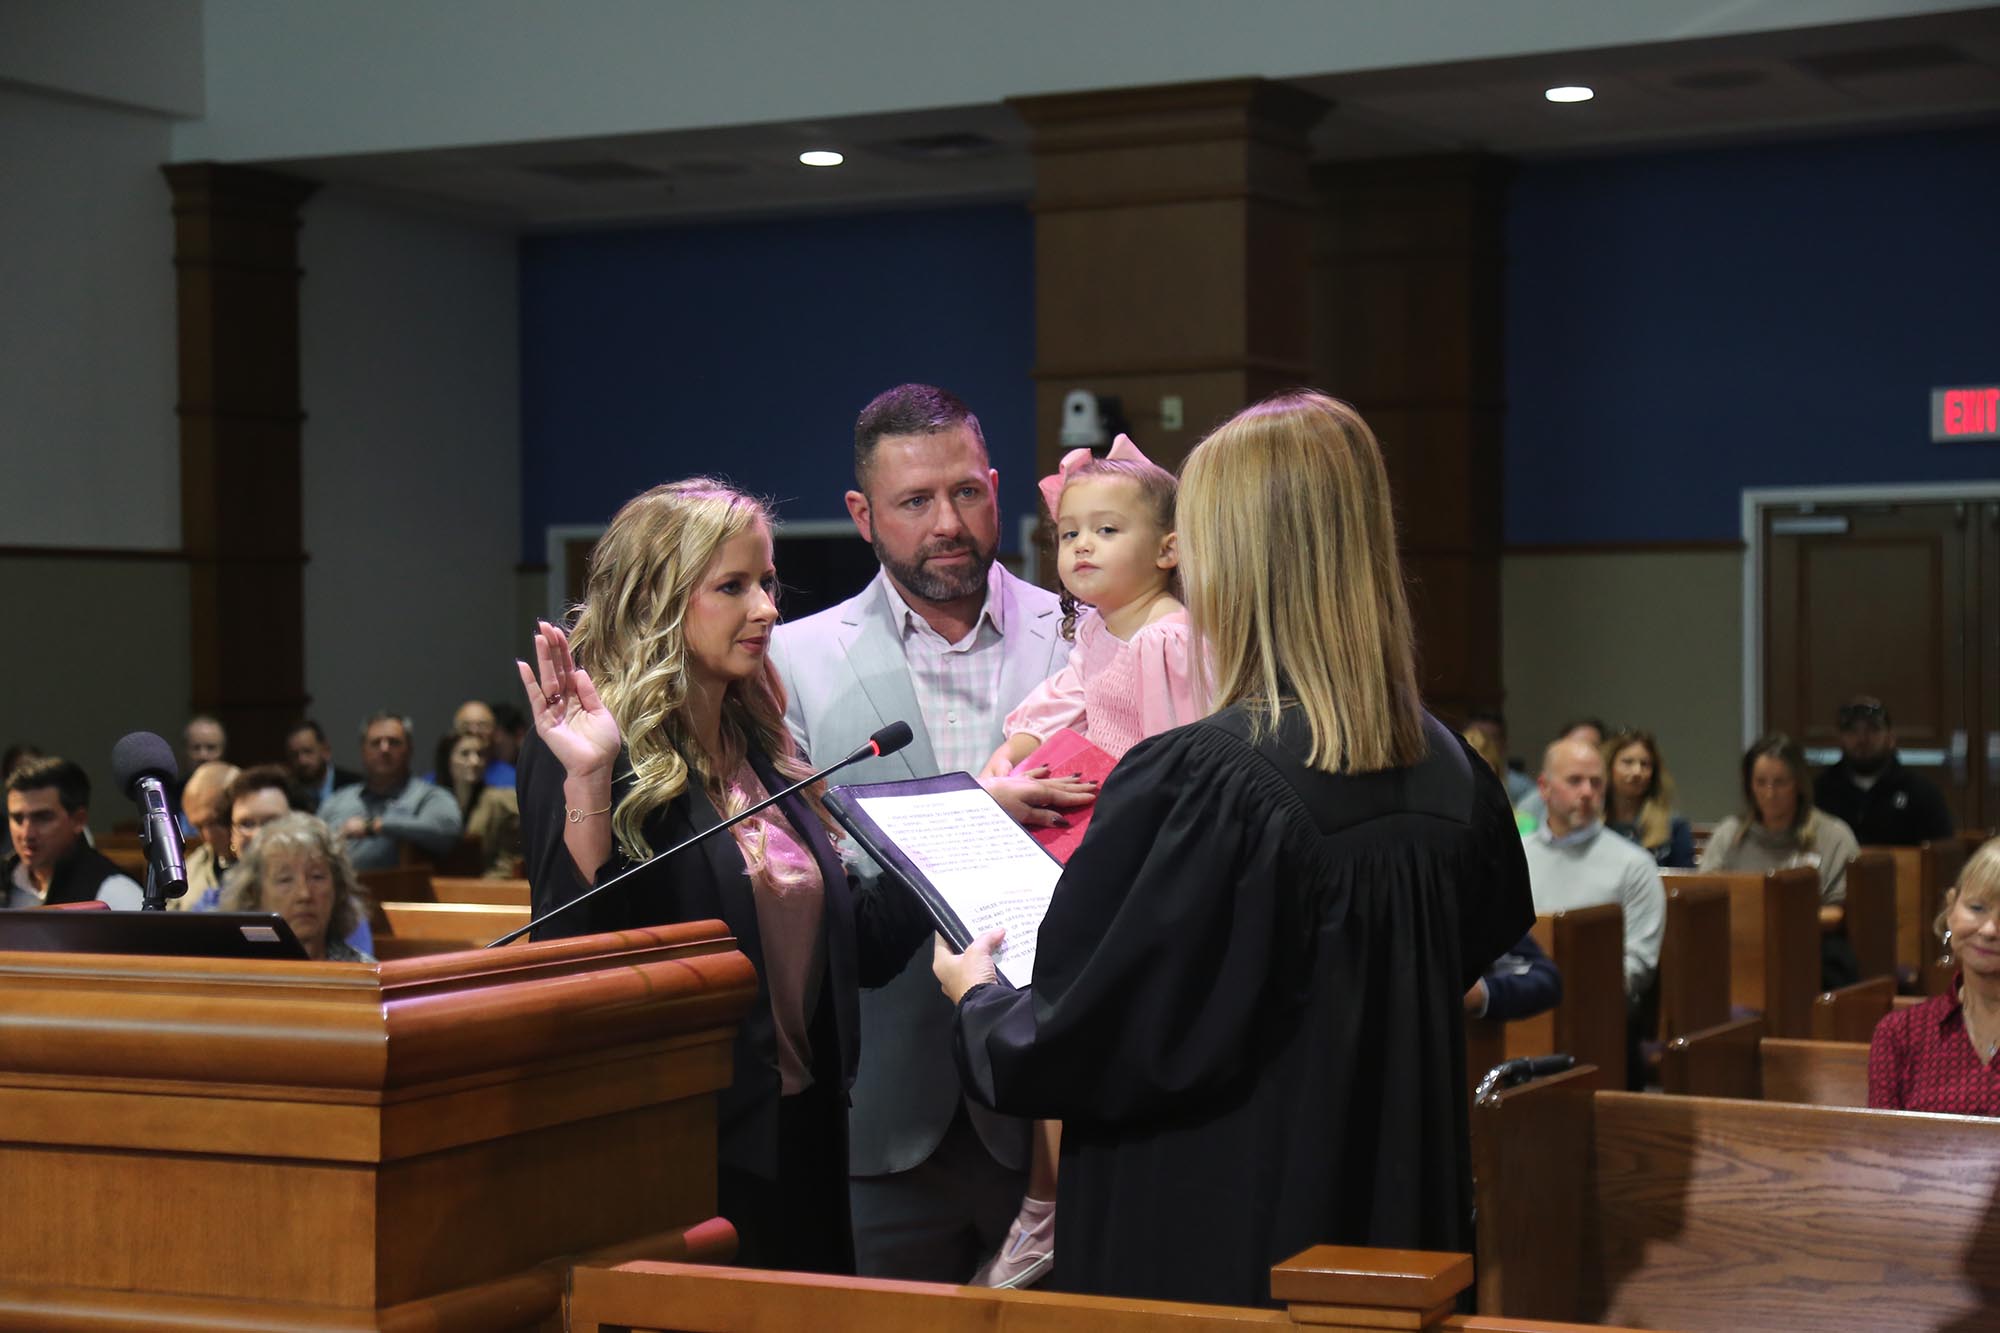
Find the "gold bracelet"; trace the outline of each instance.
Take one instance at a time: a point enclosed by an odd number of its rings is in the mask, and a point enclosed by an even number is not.
[[[593,811],[578,811],[565,807],[569,824],[580,824],[586,818],[609,813],[612,808],[610,804],[602,809]]]

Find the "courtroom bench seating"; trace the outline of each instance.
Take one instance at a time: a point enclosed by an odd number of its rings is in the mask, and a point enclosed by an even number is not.
[[[1596,1065],[1622,1081],[1626,1058],[1622,910],[1616,903],[1564,911],[1538,917],[1531,933],[1562,974],[1564,999],[1554,1010],[1506,1023],[1488,1019],[1472,1020],[1465,1025],[1469,1092],[1494,1065],[1513,1058],[1559,1053]]]
[[[1819,883],[1817,871],[1809,866],[1764,873],[1663,870],[1663,882],[1669,891],[1685,885],[1719,886],[1728,893],[1731,942],[1729,958],[1730,998],[1733,1008],[1763,1014],[1772,1035],[1804,1037],[1809,1032],[1811,1000],[1819,993],[1820,960]]]
[[[1663,1052],[1661,1079],[1663,1093],[1674,1095],[1731,1098],[1830,1106],[1866,1107],[1868,1046],[1867,1042],[1772,1038],[1764,1036],[1762,1020],[1753,1016],[1675,1039]]]
[[[1993,1327],[1988,1294],[2000,1286],[2000,1121],[1967,1117],[1595,1090],[1597,1071],[1580,1069],[1498,1094],[1473,1108],[1480,1311],[1487,1316],[1608,1321],[1695,1333],[1760,1329],[1776,1333]]]

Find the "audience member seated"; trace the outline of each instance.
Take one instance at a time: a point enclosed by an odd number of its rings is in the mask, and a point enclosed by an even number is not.
[[[1815,808],[1803,749],[1787,735],[1776,733],[1759,738],[1744,755],[1741,768],[1744,809],[1719,823],[1699,860],[1700,870],[1767,872],[1806,864],[1816,868],[1821,882],[1822,990],[1833,990],[1859,980],[1859,965],[1841,929],[1844,921],[1846,867],[1859,851],[1853,832],[1843,820]]]
[[[250,842],[264,826],[290,813],[313,813],[300,805],[301,795],[286,769],[277,765],[260,765],[242,771],[230,785],[225,797],[230,819],[231,851],[233,859],[240,860]]]
[[[1896,750],[1896,737],[1888,710],[1879,699],[1863,696],[1850,701],[1836,714],[1844,758],[1821,772],[1813,790],[1817,808],[1846,822],[1860,844],[1916,846],[1925,841],[1950,839],[1954,832],[1954,820],[1942,794],[1935,785],[1900,762]]]
[[[1956,885],[1948,891],[1935,928],[1959,969],[1949,991],[1913,1007],[1894,1011],[1875,1027],[1869,1054],[1869,1105],[1876,1108],[1987,1116],[2000,1115],[2000,1067],[1994,1060],[2000,1049],[2000,838],[1980,846],[1964,865]]]
[[[188,721],[184,729],[183,753],[189,774],[202,765],[222,761],[225,755],[227,739],[225,730],[219,720],[209,715],[196,715]]]
[[[7,822],[14,850],[0,866],[0,882],[6,886],[6,908],[30,908],[98,899],[119,910],[139,910],[143,904],[143,888],[87,842],[90,790],[89,780],[80,766],[61,758],[45,757],[22,762],[6,779]]]
[[[290,780],[286,769],[277,765],[261,765],[245,770],[230,786],[226,798],[231,815],[231,841],[233,858],[240,861],[251,842],[265,826],[290,813],[312,814],[311,810],[301,808],[302,795]],[[373,955],[372,930],[366,914],[362,912],[353,928],[344,938],[347,946],[359,954]]]
[[[188,891],[181,897],[167,901],[171,910],[212,911],[219,899],[223,877],[233,863],[230,810],[226,794],[241,772],[227,762],[206,762],[189,773],[181,797],[184,818],[200,842],[188,846],[184,858]]]
[[[392,712],[377,712],[362,727],[364,782],[338,790],[321,804],[318,816],[345,841],[349,860],[359,870],[388,869],[399,864],[401,848],[406,843],[434,856],[442,856],[456,847],[464,824],[451,794],[411,774],[409,720]]]
[[[1503,780],[1510,802],[1518,806],[1526,798],[1536,793],[1535,778],[1510,766],[1507,727],[1504,715],[1497,710],[1472,710],[1467,716],[1464,731],[1468,738],[1481,737],[1474,742],[1476,750],[1492,764]]]
[[[1538,786],[1548,814],[1542,827],[1523,839],[1537,914],[1604,904],[1619,904],[1623,910],[1625,990],[1629,1008],[1636,1012],[1653,986],[1665,924],[1665,892],[1653,857],[1627,839],[1606,834],[1600,811],[1606,784],[1603,758],[1599,747],[1582,738],[1557,740],[1546,749]]]
[[[463,819],[465,836],[480,842],[482,874],[491,877],[513,877],[519,873],[521,840],[518,795],[513,786],[492,786],[484,778],[491,770],[488,745],[478,734],[458,733],[442,738],[436,754],[435,771],[448,775],[449,787]]]
[[[353,868],[338,839],[324,823],[311,815],[287,814],[263,827],[249,843],[242,860],[226,880],[221,901],[222,910],[232,912],[274,912],[283,917],[311,959],[328,961],[373,963],[374,959],[343,941],[365,915],[363,896]]]
[[[493,749],[494,758],[510,767],[518,765],[520,753],[529,729],[529,720],[520,708],[511,702],[499,701],[488,704],[494,718]]]
[[[1674,811],[1674,786],[1652,733],[1630,728],[1610,738],[1603,746],[1609,781],[1605,808],[1607,828],[1646,849],[1661,867],[1691,868],[1696,864],[1691,823]]]
[[[1579,741],[1601,750],[1608,732],[1603,721],[1593,717],[1584,717],[1564,724],[1555,737],[1556,741]],[[1516,800],[1517,815],[1525,817],[1531,827],[1540,826],[1547,816],[1544,798],[1538,783],[1536,789]]]
[[[46,757],[43,751],[31,743],[20,742],[9,745],[0,758],[0,790],[4,790],[4,783],[18,767],[30,760]],[[0,821],[0,860],[10,856],[14,853],[11,832],[6,821]]]
[[[516,775],[512,762],[501,762],[494,753],[493,740],[496,730],[495,714],[489,705],[480,700],[468,700],[460,706],[454,715],[451,736],[471,736],[477,739],[485,757],[485,765],[480,778],[485,786],[510,788],[516,786]],[[424,779],[441,787],[452,785],[445,762],[441,757],[432,771],[425,774]],[[439,748],[440,757],[444,753],[445,747],[442,743]]]
[[[1494,962],[1464,995],[1466,1016],[1508,1021],[1530,1017],[1554,1008],[1563,999],[1561,972],[1541,948],[1530,933]]]
[[[311,808],[316,809],[338,790],[362,782],[363,774],[335,766],[332,762],[332,750],[322,727],[310,718],[297,721],[288,733],[286,743],[288,769],[292,782],[301,793],[308,797]]]

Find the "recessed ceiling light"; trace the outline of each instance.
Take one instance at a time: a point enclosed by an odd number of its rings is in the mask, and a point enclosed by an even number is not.
[[[834,167],[844,164],[844,156],[837,151],[823,150],[810,150],[801,153],[798,158],[801,164],[813,167]]]
[[[1559,86],[1547,89],[1544,95],[1547,100],[1553,103],[1577,103],[1591,100],[1594,96],[1594,90],[1585,86]]]

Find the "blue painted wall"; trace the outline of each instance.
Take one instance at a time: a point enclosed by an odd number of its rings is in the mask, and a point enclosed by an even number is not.
[[[2000,477],[2000,446],[1929,443],[1928,391],[1939,385],[2000,382],[2000,128],[1532,165],[1520,170],[1508,210],[1506,540],[1519,544],[1728,539],[1739,536],[1739,493],[1744,487],[1978,480]]]
[[[523,560],[543,561],[547,525],[603,522],[631,495],[661,481],[706,471],[778,500],[786,519],[845,518],[842,495],[851,485],[852,425],[859,410],[876,392],[908,379],[938,383],[960,394],[980,416],[1003,487],[1004,546],[1034,502],[1032,226],[1026,209],[1013,205],[529,238],[521,250]]]

